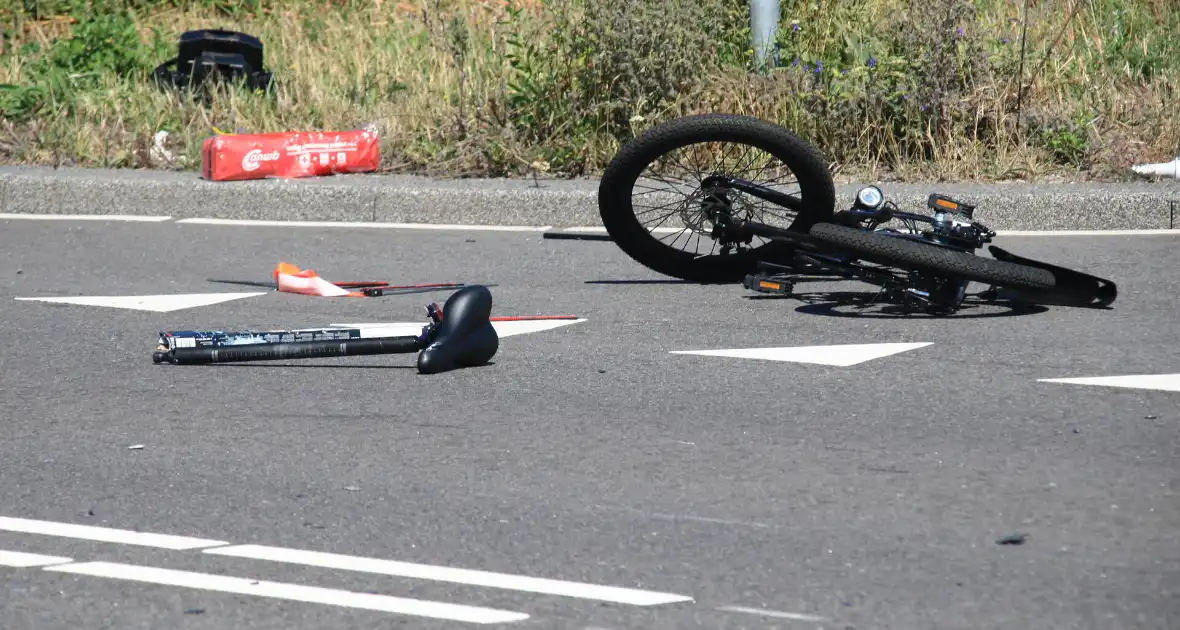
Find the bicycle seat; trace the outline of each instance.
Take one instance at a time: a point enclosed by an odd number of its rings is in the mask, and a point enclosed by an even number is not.
[[[420,374],[434,374],[459,368],[486,364],[498,350],[498,335],[490,320],[492,297],[488,288],[481,285],[472,285],[457,291],[448,298],[442,308],[441,321],[438,325],[428,346],[419,353],[417,365]]]

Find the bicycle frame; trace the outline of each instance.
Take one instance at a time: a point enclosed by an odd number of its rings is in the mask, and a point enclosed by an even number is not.
[[[911,223],[925,223],[935,228],[929,233],[915,237],[914,230],[909,234],[898,232],[885,232],[891,235],[959,249],[977,249],[995,237],[995,232],[974,220],[964,223],[951,221],[952,225],[969,227],[971,231],[961,231],[957,234],[940,234],[938,228],[944,224],[939,215],[932,216],[903,211],[888,201],[884,201],[877,208],[855,207],[843,212],[847,218],[861,224],[862,229],[874,230],[882,224],[894,219]],[[756,183],[741,178],[726,176],[711,176],[702,181],[701,188],[712,193],[717,188],[737,190],[784,208],[797,212],[802,209],[802,200],[796,195],[775,191]],[[741,222],[738,232],[730,232],[729,236],[737,236],[740,242],[748,243],[754,235],[775,240],[786,240],[799,245],[806,242],[802,234],[755,222]],[[929,206],[946,214],[964,214],[969,220],[975,208],[934,193],[929,199]],[[724,238],[730,225],[726,225],[728,217],[710,216],[715,225],[722,224],[721,233],[715,228],[713,236]]]
[[[936,314],[952,314],[958,310],[965,296],[970,280],[887,265],[873,266],[863,264],[856,255],[819,243],[804,232],[733,218],[725,193],[733,189],[795,212],[802,210],[802,200],[796,195],[774,191],[754,182],[735,177],[713,176],[702,181],[702,188],[707,194],[703,206],[713,224],[711,236],[727,247],[737,244],[748,244],[755,236],[790,245],[790,259],[764,260],[758,263],[759,273],[747,275],[743,282],[745,288],[766,293],[791,294],[796,280],[791,274],[830,275],[858,280],[880,286],[889,297]],[[939,194],[930,194],[926,205],[936,212],[933,216],[903,211],[882,195],[876,205],[864,205],[858,192],[856,205],[837,214],[836,221],[847,226],[971,254],[992,240],[997,232],[973,219],[974,207]],[[990,250],[996,258],[1050,270],[1058,280],[1058,288],[1050,292],[1016,291],[1009,290],[1002,293],[1006,298],[1033,303],[1078,306],[1108,306],[1115,298],[1116,292],[1113,283],[1084,273],[1017,256],[992,245]],[[908,232],[879,226],[896,219],[907,226]],[[994,285],[982,294],[995,298],[1002,294]]]

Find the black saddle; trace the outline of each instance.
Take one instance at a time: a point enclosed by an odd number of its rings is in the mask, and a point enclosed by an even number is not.
[[[426,345],[419,354],[417,364],[419,373],[431,374],[486,364],[498,351],[499,337],[490,320],[492,297],[489,289],[481,285],[473,285],[457,291],[447,299],[441,311],[432,313],[438,323],[427,332]]]

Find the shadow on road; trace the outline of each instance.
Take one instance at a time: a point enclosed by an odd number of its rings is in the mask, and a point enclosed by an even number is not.
[[[1008,302],[994,302],[974,299],[970,296],[964,300],[958,312],[952,315],[936,315],[879,299],[877,292],[860,292],[840,291],[831,292],[795,293],[789,296],[759,295],[746,297],[751,300],[766,299],[789,299],[807,303],[794,309],[800,313],[833,317],[862,318],[873,318],[944,319],[948,317],[958,319],[972,319],[1034,315],[1047,312],[1048,308],[1042,305]]]
[[[289,368],[306,369],[395,369],[414,370],[418,369],[416,364],[389,365],[375,364],[360,364],[302,363],[246,362],[236,362],[232,363],[218,363],[201,367],[218,368],[236,367],[241,368],[256,368],[285,369]],[[496,362],[491,361],[482,365],[464,367],[456,371],[466,371],[495,366]]]
[[[878,291],[833,291],[793,292],[788,295],[758,293],[742,296],[748,300],[790,300],[806,303],[794,310],[799,313],[837,317],[933,319],[950,317],[972,319],[1036,315],[1050,310],[1044,305],[1001,300],[990,300],[974,295],[967,295],[958,312],[952,315],[937,315],[882,299]],[[710,286],[714,284],[732,285],[736,283],[705,283],[669,278],[657,279],[615,280],[588,280],[583,284],[592,285],[689,285]],[[794,284],[848,282],[845,278],[822,276],[792,278]]]
[[[415,365],[389,365],[367,364],[334,364],[312,363],[284,363],[278,364],[269,362],[262,363],[238,362],[236,363],[229,363],[213,364],[206,367],[219,368],[235,367],[240,368],[267,368],[276,369],[299,368],[304,369],[308,368],[323,369],[417,369]]]

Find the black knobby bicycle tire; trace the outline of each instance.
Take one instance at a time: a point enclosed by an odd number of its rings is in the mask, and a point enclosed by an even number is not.
[[[784,243],[772,242],[739,255],[696,257],[691,253],[675,249],[659,241],[641,225],[635,214],[631,197],[634,184],[644,169],[657,158],[677,148],[703,142],[736,142],[764,150],[780,160],[791,169],[799,183],[803,205],[790,226],[791,231],[805,232],[810,226],[833,217],[835,202],[834,183],[824,160],[815,148],[786,128],[749,116],[722,114],[703,114],[677,118],[646,130],[621,148],[604,171],[598,190],[600,218],[615,244],[632,259],[661,274],[695,282],[736,282],[756,268],[758,260],[790,251]]]
[[[906,239],[830,223],[820,223],[810,228],[809,235],[816,241],[856,255],[862,259],[880,264],[959,277],[993,285],[1038,290],[1052,289],[1055,285],[1055,276],[1048,270],[1007,262]]]

